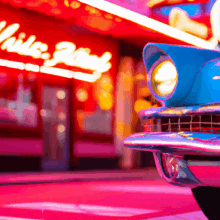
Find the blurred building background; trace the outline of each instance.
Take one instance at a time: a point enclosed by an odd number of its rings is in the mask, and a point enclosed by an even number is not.
[[[144,131],[138,118],[138,112],[143,109],[161,106],[152,97],[147,87],[146,74],[142,58],[142,51],[145,43],[152,42],[190,45],[187,41],[172,37],[151,28],[145,27],[132,21],[108,12],[108,8],[101,10],[79,1],[69,0],[0,0],[0,7],[0,167],[1,171],[63,170],[78,169],[129,169],[143,167],[154,166],[153,158],[151,153],[135,151],[122,147],[122,140],[132,133]],[[210,15],[214,0],[109,0],[109,2],[172,26],[207,41],[212,38]]]

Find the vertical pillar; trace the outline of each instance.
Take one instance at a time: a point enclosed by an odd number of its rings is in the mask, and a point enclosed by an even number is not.
[[[122,57],[120,61],[119,67],[119,71],[117,76],[116,93],[116,105],[115,128],[115,143],[116,151],[121,157],[121,167],[127,169],[131,169],[134,163],[133,150],[122,146],[122,142],[124,138],[132,134],[133,132],[133,85],[134,63],[132,57]]]

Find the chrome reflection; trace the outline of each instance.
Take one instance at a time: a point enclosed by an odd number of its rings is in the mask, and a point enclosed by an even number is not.
[[[187,161],[185,161],[183,156],[180,156],[169,154],[154,153],[154,157],[157,169],[161,177],[165,179],[168,182],[174,185],[193,187],[203,184],[193,175],[193,173],[188,169],[187,165]]]
[[[146,132],[144,133],[140,133],[132,135],[126,138],[123,143],[124,146],[139,150],[142,150],[155,152],[168,153],[178,155],[213,155],[220,156],[220,135],[214,134],[205,133],[183,132],[175,133],[177,132],[154,132],[150,133]]]
[[[194,132],[213,133],[220,134],[220,114],[206,114],[202,115],[198,114],[199,115],[190,115],[182,117],[183,116],[175,117],[177,116],[167,117],[153,118],[142,120],[142,123],[145,131],[152,132]]]
[[[139,112],[139,117],[144,120],[146,119],[157,118],[165,117],[178,116],[183,116],[199,114],[201,114],[199,115],[211,113],[209,114],[220,114],[220,103],[213,103],[215,104],[210,104],[193,106],[175,107],[162,107],[154,108],[143,110]]]
[[[179,161],[183,158],[182,157],[168,154],[162,154],[161,159],[162,157],[162,161],[163,169],[165,174],[168,178],[172,179],[176,178],[178,174],[179,168],[181,161]]]

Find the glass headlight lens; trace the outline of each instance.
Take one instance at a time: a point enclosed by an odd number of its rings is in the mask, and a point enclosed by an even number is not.
[[[164,60],[155,67],[152,72],[151,77],[151,85],[154,90],[159,96],[164,97],[165,97],[171,94],[175,88],[176,84],[177,84],[178,74],[176,69],[172,62],[169,60]]]

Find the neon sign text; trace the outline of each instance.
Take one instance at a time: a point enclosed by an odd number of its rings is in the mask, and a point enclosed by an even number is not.
[[[187,12],[179,8],[173,8],[170,13],[169,16],[169,24],[174,27],[178,29],[195,35],[201,38],[205,38],[205,40],[208,36],[208,30],[207,26],[198,22],[191,20],[188,16]]]
[[[45,43],[39,41],[35,41],[37,36],[33,35],[29,36],[26,41],[24,40],[26,37],[26,33],[22,32],[16,37],[15,35],[18,31],[20,27],[19,23],[10,24],[12,25],[7,25],[6,21],[0,21],[0,46],[1,50],[5,50],[9,52],[14,52],[21,55],[30,56],[34,58],[39,58],[45,60],[43,65],[48,67],[52,67],[59,63],[62,63],[68,66],[78,67],[83,69],[92,70],[97,76],[104,72],[108,71],[111,67],[111,63],[109,61],[113,55],[109,52],[105,52],[100,58],[96,55],[90,55],[91,50],[88,48],[78,48],[76,51],[76,46],[74,43],[66,41],[60,42],[56,44],[54,53],[51,55],[48,51],[48,45]]]

